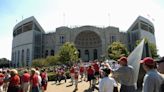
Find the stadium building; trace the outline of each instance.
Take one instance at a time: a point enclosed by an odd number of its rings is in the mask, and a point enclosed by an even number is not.
[[[155,40],[153,23],[151,22],[147,19],[143,17],[139,16],[126,32],[120,32],[119,28],[117,27],[110,26],[106,27],[99,27],[87,25],[83,26],[77,27],[72,28],[64,26],[56,28],[57,29],[50,33],[45,33],[45,32],[41,26],[33,16],[23,20],[17,24],[15,26],[13,30],[12,51],[12,65],[16,67],[23,66],[31,66],[32,60],[35,59],[40,58],[44,58],[48,56],[52,56],[56,54],[61,46],[66,42],[73,42],[78,50],[79,56],[83,61],[93,60],[95,59],[99,59],[103,56],[107,56],[107,48],[112,42],[119,41],[126,45],[131,52],[134,48],[134,47],[136,40],[143,39],[141,38],[147,37],[148,40],[153,43],[156,44]]]

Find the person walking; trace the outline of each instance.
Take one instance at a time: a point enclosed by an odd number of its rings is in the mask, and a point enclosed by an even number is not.
[[[81,79],[80,77],[81,81],[82,82],[84,74],[84,66],[82,64],[80,67],[80,73]]]
[[[42,92],[42,82],[41,84],[42,80],[41,75],[40,76],[40,71],[36,70],[35,74],[37,75],[39,84],[39,90]]]
[[[39,82],[38,75],[36,75],[36,71],[33,67],[31,70],[31,87],[30,88],[32,92],[39,92]]]
[[[28,70],[24,70],[24,74],[22,75],[21,80],[22,84],[21,82],[22,86],[22,88],[23,92],[29,92],[30,82],[30,73],[29,75]]]
[[[119,81],[121,85],[120,92],[135,92],[135,88],[134,73],[134,68],[126,63],[128,63],[128,62],[126,57],[121,57],[118,61],[118,62],[120,65],[120,66],[117,70],[113,71],[113,78],[114,76],[115,80],[120,79],[117,81]]]
[[[7,92],[19,92],[20,84],[20,76],[19,78],[18,73],[16,69],[12,69],[11,72],[11,77],[9,83],[8,89]]]
[[[70,69],[71,82],[71,85],[73,85],[74,78],[75,72],[74,66],[73,65]]]
[[[74,92],[76,92],[78,89],[78,81],[79,71],[76,70],[75,73],[74,77],[75,83],[75,87]]]
[[[47,90],[48,78],[47,74],[45,69],[41,70],[41,75],[40,73],[42,81],[41,82],[42,88],[42,92],[45,92]]]
[[[94,74],[95,72],[91,65],[90,65],[88,69],[87,70],[87,78],[88,76],[87,81],[89,81],[89,85],[91,85],[88,87],[92,88],[93,84]]]
[[[159,72],[157,72],[156,68],[155,70],[156,65],[154,60],[150,57],[147,57],[145,58],[141,61],[143,68],[146,72],[146,75],[144,77],[143,84],[143,88],[142,92],[159,92],[160,87],[163,81],[163,79],[161,75],[160,76]]]
[[[93,67],[95,71],[94,77],[96,78],[92,81],[94,81],[94,87],[96,84],[97,79],[99,83],[99,76],[100,76],[99,72],[100,66],[99,68],[98,61],[96,59],[93,63]],[[97,82],[97,84],[98,84],[98,83]]]

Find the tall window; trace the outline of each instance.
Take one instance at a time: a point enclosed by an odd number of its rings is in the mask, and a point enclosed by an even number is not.
[[[48,50],[46,50],[45,55],[46,58],[48,55]]]
[[[27,49],[26,54],[26,66],[30,65],[29,64],[30,58],[30,51],[31,50]]]
[[[15,52],[15,58],[16,66],[18,66],[17,56],[17,52]]]
[[[51,56],[54,56],[54,50],[51,50]]]
[[[20,51],[18,51],[18,59],[17,62],[18,60],[18,65],[20,65]]]
[[[115,42],[116,40],[116,36],[113,36],[113,34],[110,38],[111,43]]]
[[[16,67],[17,64],[16,59],[16,53],[15,51],[14,58],[14,62],[15,60],[14,66]]]
[[[65,39],[63,35],[62,36],[61,35],[59,39],[61,44],[63,44],[65,41]]]
[[[86,59],[88,62],[90,57],[89,56],[89,51],[87,50],[85,50]]]
[[[22,66],[24,66],[24,50],[22,50],[22,54],[21,58]]]
[[[97,49],[94,49],[93,53],[94,55],[94,59],[97,59]]]

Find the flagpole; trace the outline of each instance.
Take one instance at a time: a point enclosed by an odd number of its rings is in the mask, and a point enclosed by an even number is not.
[[[111,19],[110,18],[110,13],[108,13],[108,20],[109,24],[108,25],[110,26]]]

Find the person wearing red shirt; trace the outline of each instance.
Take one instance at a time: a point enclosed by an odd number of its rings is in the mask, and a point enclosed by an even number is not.
[[[61,80],[63,80],[64,78],[66,84],[66,78],[64,68],[61,67],[58,71],[58,80],[60,85]]]
[[[47,74],[45,70],[46,69],[43,69],[41,75],[42,81],[41,82],[42,90],[43,92],[47,89],[47,85],[48,79]]]
[[[28,70],[25,70],[24,73],[21,78],[22,82],[21,80],[22,84],[22,86],[23,92],[29,92],[30,82],[30,73],[29,75]]]
[[[2,74],[2,70],[0,70],[0,92],[3,92],[3,88],[4,78],[5,77],[3,73]]]
[[[91,65],[90,67],[89,65],[89,69],[88,67],[87,71],[88,80],[91,88],[92,85],[91,80],[95,79],[94,78],[94,70]]]
[[[71,82],[73,86],[73,83],[75,71],[74,67],[72,66],[70,70]]]
[[[96,61],[95,63],[94,61],[93,66],[93,67],[95,71],[95,75],[99,75],[99,66]]]
[[[78,79],[79,73],[76,69],[74,77],[75,81],[75,90],[73,91],[77,91],[78,89]]]
[[[94,71],[95,69],[95,74],[94,75],[95,79],[93,81],[95,86],[96,82],[96,78],[99,82],[99,74],[100,76],[99,71],[100,67],[99,66],[97,63],[97,61],[94,61],[93,65]]]
[[[31,88],[32,92],[39,92],[39,81],[38,77],[35,73],[36,70],[35,69],[31,69]]]
[[[19,92],[20,84],[20,76],[19,78],[17,70],[13,69],[11,71],[11,77],[9,82],[9,86],[7,92]]]
[[[84,66],[82,65],[81,64],[80,69],[81,80],[81,82],[84,74]]]

